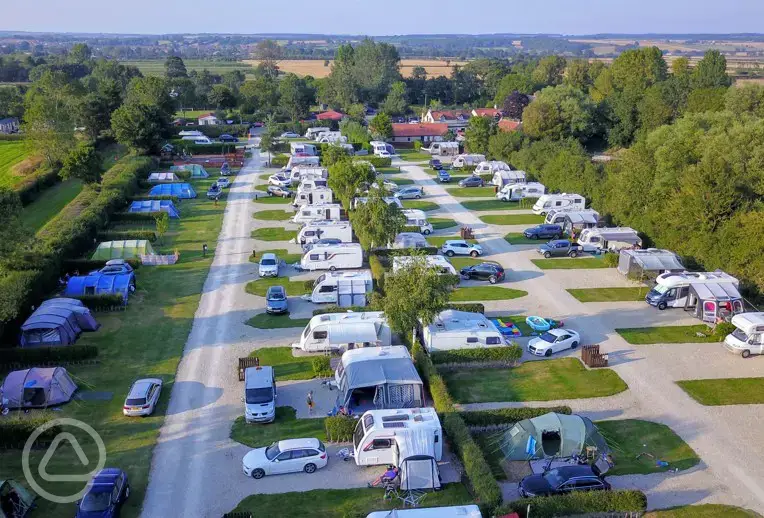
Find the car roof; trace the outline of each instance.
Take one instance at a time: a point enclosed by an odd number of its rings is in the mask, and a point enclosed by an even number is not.
[[[275,285],[268,288],[267,293],[267,295],[271,293],[278,292],[286,293],[285,292],[285,290],[283,286],[279,285]]]
[[[119,477],[123,472],[120,468],[104,468],[92,477],[88,485],[89,487],[89,492],[97,493],[111,491],[111,490]]]
[[[592,468],[588,465],[571,465],[569,466],[562,466],[553,469],[560,475],[566,478],[581,476],[596,476]]]
[[[265,253],[262,255],[262,259],[277,259],[277,258],[276,254],[272,253]]]
[[[460,244],[462,243],[467,244],[465,240],[448,240],[444,243],[447,244]]]
[[[154,378],[148,378],[136,380],[133,384],[127,397],[132,398],[142,397],[146,396],[147,392],[149,388],[152,384],[157,384],[161,383],[161,380]]]
[[[318,448],[320,443],[319,439],[313,438],[304,438],[300,439],[292,439],[279,441],[278,444],[279,449],[283,451],[288,450],[302,448]]]

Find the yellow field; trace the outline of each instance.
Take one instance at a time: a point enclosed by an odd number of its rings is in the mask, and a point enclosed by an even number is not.
[[[405,77],[411,76],[414,66],[424,66],[429,77],[436,77],[442,75],[450,77],[453,65],[464,65],[467,61],[456,61],[433,59],[403,59],[401,62],[401,74]],[[327,77],[331,71],[331,66],[332,60],[329,60],[329,64],[325,67],[325,60],[283,60],[278,63],[279,70],[288,73],[294,73],[301,76],[310,75],[317,78]],[[243,62],[254,67],[258,66],[259,60],[247,60]]]

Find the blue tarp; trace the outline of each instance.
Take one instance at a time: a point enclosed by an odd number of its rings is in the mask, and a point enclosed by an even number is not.
[[[70,278],[65,289],[64,295],[68,297],[73,297],[85,295],[94,295],[121,294],[126,304],[130,292],[135,283],[134,278],[134,273],[110,275],[101,274],[100,272],[94,272],[86,276],[79,276]]]
[[[161,211],[167,212],[170,218],[180,218],[179,213],[171,200],[145,200],[143,201],[133,201],[127,212],[136,213],[158,212]]]
[[[162,184],[152,187],[149,193],[150,196],[175,196],[181,199],[187,199],[194,198],[198,195],[189,183],[171,183],[169,184]]]

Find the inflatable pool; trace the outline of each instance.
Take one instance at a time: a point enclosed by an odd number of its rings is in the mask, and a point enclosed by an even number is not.
[[[553,323],[552,321],[548,321],[541,317],[535,316],[528,316],[526,319],[526,324],[530,327],[537,332],[543,332],[547,331],[551,328]]]

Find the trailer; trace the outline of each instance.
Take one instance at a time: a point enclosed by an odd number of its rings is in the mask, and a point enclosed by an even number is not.
[[[572,236],[575,233],[581,232],[586,229],[591,229],[595,227],[599,224],[599,213],[592,209],[584,209],[584,210],[564,212],[562,227],[564,233]]]
[[[326,179],[328,176],[328,170],[325,168],[308,165],[300,165],[293,168],[287,175],[293,184],[301,182],[304,179]]]
[[[392,272],[395,273],[401,269],[404,268],[422,257],[426,263],[428,267],[436,268],[442,274],[458,275],[458,273],[452,264],[448,260],[447,258],[441,255],[428,255],[426,256],[397,256],[393,257],[393,261]]]
[[[368,514],[365,518],[483,518],[480,509],[477,505],[471,504],[470,505],[437,507],[405,509],[397,509],[394,511],[375,511]]]
[[[400,212],[406,217],[406,226],[418,227],[420,232],[425,235],[429,235],[433,230],[432,224],[428,222],[425,212],[419,209],[405,209]]]
[[[340,131],[327,131],[329,132],[324,132],[319,135],[316,140],[319,143],[327,143],[331,144],[336,143],[347,143],[347,137],[342,135]]]
[[[300,229],[296,238],[296,243],[302,245],[309,245],[321,239],[338,239],[344,243],[350,243],[353,239],[353,230],[350,221],[338,221],[334,220],[328,221],[323,220],[321,221],[315,221],[307,223]]]
[[[470,167],[475,166],[480,163],[485,161],[486,159],[485,155],[479,154],[460,154],[455,157],[452,163],[452,167],[457,169],[466,167]]]
[[[304,205],[300,206],[292,220],[293,223],[306,223],[323,220],[328,221],[332,220],[339,221],[342,219],[343,211],[341,204],[331,203],[319,203],[321,204]]]
[[[324,352],[353,349],[357,347],[391,346],[392,334],[383,312],[344,312],[342,313],[330,313],[314,316],[301,333],[299,342],[293,343],[290,347],[309,352]]]
[[[419,439],[431,444],[436,461],[441,461],[443,453],[443,430],[438,416],[434,408],[426,407],[424,408],[373,410],[366,411],[358,420],[353,435],[353,443],[354,459],[357,465],[361,466],[380,465],[400,465],[400,451],[406,436],[417,435],[419,431],[425,433]]]
[[[304,136],[306,139],[316,140],[320,134],[331,131],[331,128],[325,127],[311,127],[313,128],[308,128]]]
[[[320,158],[317,156],[290,156],[289,160],[287,164],[282,170],[285,171],[290,171],[294,168],[298,166],[302,166],[319,167],[320,163]]]
[[[577,240],[585,252],[618,251],[641,246],[641,240],[636,231],[628,227],[605,227],[601,228],[587,228],[583,230]]]
[[[496,195],[496,199],[503,201],[518,201],[525,198],[538,198],[544,195],[546,189],[543,184],[536,182],[529,182],[527,183],[510,183],[503,186]]]
[[[586,201],[584,197],[577,194],[570,193],[563,193],[559,194],[545,194],[540,197],[532,207],[533,213],[539,215],[544,215],[553,210],[580,210],[585,208]]]
[[[455,156],[459,155],[459,142],[431,142],[429,147],[425,148],[421,148],[421,151],[429,153],[433,156]]]
[[[371,141],[370,145],[372,148],[374,156],[383,156],[387,157],[395,154],[395,150],[393,146],[385,142],[379,141]]]
[[[505,185],[514,184],[525,184],[527,175],[525,171],[517,170],[501,170],[494,172],[491,182],[494,185],[501,188]]]
[[[341,307],[362,307],[367,305],[369,296],[373,289],[373,279],[370,270],[355,271],[328,272],[316,278],[311,294],[303,297],[316,304],[323,303],[335,304]]]
[[[453,310],[444,310],[436,317],[431,324],[422,327],[422,345],[431,353],[459,349],[469,349],[501,346],[505,343],[502,335],[493,323],[482,314]]]
[[[334,201],[333,196],[333,191],[327,187],[317,187],[310,190],[298,190],[293,199],[292,202],[293,207],[298,207],[308,205],[313,205],[325,203],[331,203]]]
[[[291,142],[290,145],[290,149],[291,155],[296,156],[318,156],[316,145],[305,143]]]
[[[359,243],[341,243],[339,244],[317,244],[304,254],[301,260],[300,265],[301,269],[310,271],[321,270],[328,270],[333,271],[337,269],[360,268],[363,264],[363,249]]]
[[[484,174],[489,174],[493,175],[500,171],[512,171],[509,165],[502,161],[483,161],[478,164],[475,169],[473,173],[477,175]]]

